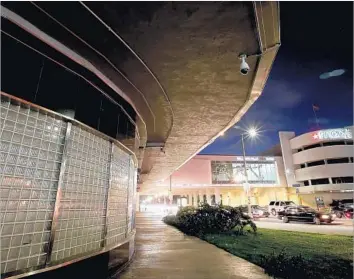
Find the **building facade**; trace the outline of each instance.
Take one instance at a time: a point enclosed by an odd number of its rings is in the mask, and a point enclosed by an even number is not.
[[[161,186],[170,186],[172,195],[186,199],[186,203],[190,205],[196,205],[200,202],[204,201],[210,204],[219,203],[234,206],[247,204],[247,196],[244,188],[245,180],[243,161],[243,156],[197,155],[178,170],[167,180],[161,182]],[[251,190],[251,204],[268,205],[271,200],[298,200],[294,189],[287,187],[283,162],[281,157],[246,156],[246,164],[247,174]],[[178,200],[174,197],[174,201]]]
[[[314,205],[318,202],[328,205],[334,200],[349,199],[353,199],[353,175],[354,171],[353,158],[353,126],[344,128],[322,130],[311,132],[297,136],[292,132],[279,132],[281,149],[284,165],[286,178],[288,187],[295,188],[297,193],[304,204]]]
[[[280,142],[279,151],[273,153],[279,156],[246,156],[246,169],[251,192],[251,202],[262,206],[267,205],[273,200],[291,200],[297,203],[317,207],[321,205],[329,205],[333,200],[348,199],[353,198],[353,141],[352,134],[353,127],[335,129],[321,130],[296,136],[294,132],[279,132]],[[244,188],[245,180],[243,160],[243,156],[197,155],[175,172],[167,179],[159,183],[159,186],[169,186],[175,203],[180,199],[184,199],[184,204],[196,205],[203,200],[211,204],[221,203],[234,206],[247,204],[247,196]]]

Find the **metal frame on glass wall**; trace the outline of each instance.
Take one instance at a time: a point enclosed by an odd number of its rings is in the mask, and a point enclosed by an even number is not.
[[[106,204],[104,219],[104,231],[103,231],[101,247],[105,248],[104,247],[106,246],[107,228],[107,221],[108,203],[108,198],[111,182],[112,184],[112,174],[111,176],[112,169],[113,153],[114,149],[114,145],[111,141],[111,151],[109,161],[109,182],[107,191]]]
[[[28,276],[34,274],[58,268],[84,259],[90,257],[103,253],[120,246],[134,239],[135,233],[135,229],[128,232],[129,224],[131,217],[127,216],[129,212],[128,208],[129,206],[128,202],[133,202],[134,192],[136,189],[136,180],[132,176],[136,173],[137,161],[134,153],[126,147],[116,140],[109,137],[75,120],[71,119],[59,114],[28,102],[12,96],[8,94],[1,92],[1,101],[2,103],[16,108],[12,114],[20,113],[21,109],[22,108],[26,109],[30,118],[30,114],[38,115],[39,118],[50,119],[54,125],[58,125],[59,129],[64,128],[66,122],[66,129],[65,134],[62,135],[63,141],[60,148],[61,152],[56,155],[57,161],[55,161],[57,168],[55,168],[51,171],[50,175],[57,177],[56,192],[52,192],[55,196],[53,197],[54,207],[51,209],[46,209],[50,217],[51,224],[49,228],[49,241],[47,245],[45,245],[43,250],[45,257],[40,265],[38,261],[36,265],[27,263],[27,268],[16,269],[5,271],[0,275],[4,278],[11,276],[18,277]],[[89,141],[91,139],[97,144],[96,149],[102,141],[106,147],[108,143],[110,146],[110,154],[99,152],[99,158],[106,158],[105,154],[109,155],[107,172],[102,170],[97,174],[102,177],[95,178],[95,173],[89,175],[102,183],[109,183],[104,188],[105,194],[104,214],[102,222],[99,220],[100,228],[102,226],[102,232],[100,238],[100,248],[93,251],[88,248],[82,250],[86,253],[76,254],[74,252],[73,256],[66,255],[59,260],[52,259],[53,250],[58,227],[59,217],[62,212],[63,184],[66,183],[70,183],[71,180],[64,182],[64,174],[68,172],[67,168],[74,168],[70,173],[75,173],[75,167],[77,169],[78,166],[68,164],[68,156],[74,157],[68,153],[77,151],[75,150],[68,150],[68,146],[73,136],[73,126],[77,127],[76,129],[80,134],[83,130]],[[109,191],[112,181],[112,176],[116,176],[112,172],[112,166],[113,150],[116,148],[122,150],[118,153],[124,155],[124,160],[128,160],[127,162],[129,166],[127,173],[128,180],[126,189],[127,193],[126,204],[122,202],[119,206],[126,205],[126,222],[124,238],[117,239],[108,247],[106,242],[107,236],[107,215],[109,195]],[[30,180],[37,180],[41,181],[46,179],[39,175],[49,175],[45,174],[45,170],[38,172],[35,170],[35,176],[27,176],[26,172],[21,176],[21,181]],[[18,135],[23,138],[20,142],[16,142],[16,145],[21,147],[16,151],[21,158],[25,156],[22,152],[22,143],[26,134],[21,134]],[[18,195],[18,200],[8,197],[9,201],[2,201],[2,205],[6,207],[8,202],[15,202],[20,203],[22,195]],[[11,235],[5,239],[1,236],[1,241],[3,245],[5,243],[9,246],[8,250],[12,249],[11,242]],[[45,119],[41,127],[43,133],[47,133],[46,137],[52,137],[51,132],[45,131],[47,127],[46,121]],[[49,144],[45,142],[48,147],[47,152],[51,152],[50,148],[53,147],[59,150],[55,145],[59,140],[51,142],[50,140]],[[6,161],[9,157],[4,155],[6,155],[6,151],[1,151],[4,149],[0,149],[0,153],[5,152],[1,158],[5,161],[0,163],[6,165]],[[15,219],[11,221],[14,227],[16,226],[16,230],[24,229],[24,226],[18,226]],[[65,232],[65,238],[71,242],[71,234],[67,235],[67,228],[64,228]],[[3,179],[14,180],[11,176],[12,171],[7,177],[4,176],[0,182],[6,181]],[[50,160],[54,156],[49,157],[42,162],[46,163],[53,164]],[[93,201],[88,203],[88,206],[97,204],[97,202]],[[5,121],[7,117],[7,112],[1,116]],[[107,158],[102,163],[106,169],[107,164]],[[132,171],[131,167],[132,161],[136,171]],[[75,209],[70,206],[70,210],[75,213]],[[102,175],[108,175],[109,177],[103,179]],[[97,207],[93,207],[90,211],[95,211]],[[21,166],[17,167],[15,163],[16,172]],[[29,148],[35,148],[30,146],[26,146],[27,150]],[[25,208],[24,214],[28,213]],[[11,133],[18,133],[15,130]],[[25,233],[20,231],[22,236]],[[136,210],[133,206],[131,210]],[[91,241],[89,237],[86,241]],[[31,169],[30,165],[26,168]],[[4,220],[6,214],[3,214]],[[53,186],[54,179],[51,183]],[[13,129],[17,129],[16,125]],[[39,218],[37,222],[41,222]],[[28,244],[20,244],[24,246]],[[91,243],[88,247],[92,247]],[[30,251],[33,247],[29,247]],[[6,191],[11,191],[11,188]],[[86,197],[89,194],[85,193]],[[20,123],[17,125],[24,125]],[[35,127],[30,129],[37,129]],[[36,121],[35,117],[33,121]],[[57,132],[58,128],[55,128]],[[103,140],[107,142],[105,144]],[[21,185],[16,187],[22,187]],[[123,188],[122,191],[126,191]],[[46,190],[46,193],[50,190]],[[131,194],[132,198],[129,198]],[[100,205],[102,209],[102,203]],[[35,209],[33,210],[37,211],[39,210]],[[99,217],[93,217],[97,219]],[[48,202],[53,202],[48,200]]]
[[[69,121],[66,128],[66,132],[64,142],[64,147],[62,157],[61,167],[60,167],[58,184],[56,197],[54,209],[52,222],[51,231],[49,242],[46,259],[45,265],[48,266],[50,263],[50,257],[52,253],[53,246],[55,237],[56,227],[58,220],[60,204],[62,193],[62,188],[63,178],[65,170],[67,158],[66,154],[67,152],[68,139],[69,139],[71,132],[72,125]]]

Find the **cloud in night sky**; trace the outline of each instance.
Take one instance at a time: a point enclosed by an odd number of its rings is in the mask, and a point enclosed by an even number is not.
[[[320,79],[328,79],[328,78],[340,76],[344,74],[345,72],[345,70],[343,69],[337,69],[330,72],[327,72],[320,75]]]

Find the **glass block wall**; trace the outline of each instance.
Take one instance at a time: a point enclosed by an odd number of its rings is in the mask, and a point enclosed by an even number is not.
[[[56,227],[55,238],[51,260],[55,261],[96,250],[101,248],[102,235],[105,224],[105,218],[106,200],[109,184],[109,172],[110,142],[88,132],[79,127],[73,126],[70,132],[70,139],[67,144],[66,161],[62,184],[62,193],[60,203],[60,210]]]
[[[1,277],[24,273],[29,270],[38,269],[105,249],[119,245],[126,239],[130,231],[130,223],[133,212],[132,202],[136,187],[136,169],[134,157],[121,148],[119,143],[100,136],[77,122],[65,119],[53,113],[1,94],[0,121],[0,195],[1,241]]]
[[[113,150],[111,160],[111,182],[108,196],[107,221],[107,227],[106,242],[107,246],[113,246],[125,239],[127,231],[127,223],[128,201],[128,191],[130,176],[130,163],[129,156],[120,149],[113,146]]]
[[[1,235],[1,273],[22,269],[44,264],[46,259],[46,247],[48,246],[60,168],[65,134],[67,123],[50,116],[19,105],[13,105],[7,101],[1,101],[1,110],[0,159]]]

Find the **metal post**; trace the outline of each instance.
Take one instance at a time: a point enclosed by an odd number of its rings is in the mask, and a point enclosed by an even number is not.
[[[130,185],[129,184],[130,180],[130,176],[131,160],[131,156],[129,156],[129,162],[128,175],[128,179],[127,183],[128,181],[127,194],[127,203],[126,210],[127,208],[126,213],[126,239],[128,236],[128,232],[129,216],[129,189]]]
[[[106,205],[104,217],[104,226],[102,234],[101,246],[103,249],[106,245],[107,241],[106,241],[108,229],[107,218],[109,202],[109,193],[112,182],[112,171],[113,165],[112,167],[113,161],[114,143],[112,142],[110,142],[111,146],[110,150],[109,163],[109,168],[108,173],[109,177],[108,180],[108,184],[106,198]]]
[[[248,180],[247,170],[246,165],[246,157],[245,153],[244,138],[244,134],[241,134],[242,147],[243,155],[244,172],[245,178],[245,184],[246,192],[248,203],[248,214],[251,218],[252,215],[251,208],[251,191],[250,186]]]
[[[60,211],[60,205],[61,201],[62,193],[63,180],[66,167],[67,159],[67,149],[69,141],[70,135],[71,135],[72,123],[68,122],[67,125],[62,157],[61,164],[59,172],[58,186],[56,196],[52,221],[49,241],[48,244],[48,248],[45,263],[46,266],[50,264],[53,246],[54,244],[56,229],[58,222],[59,215]]]

